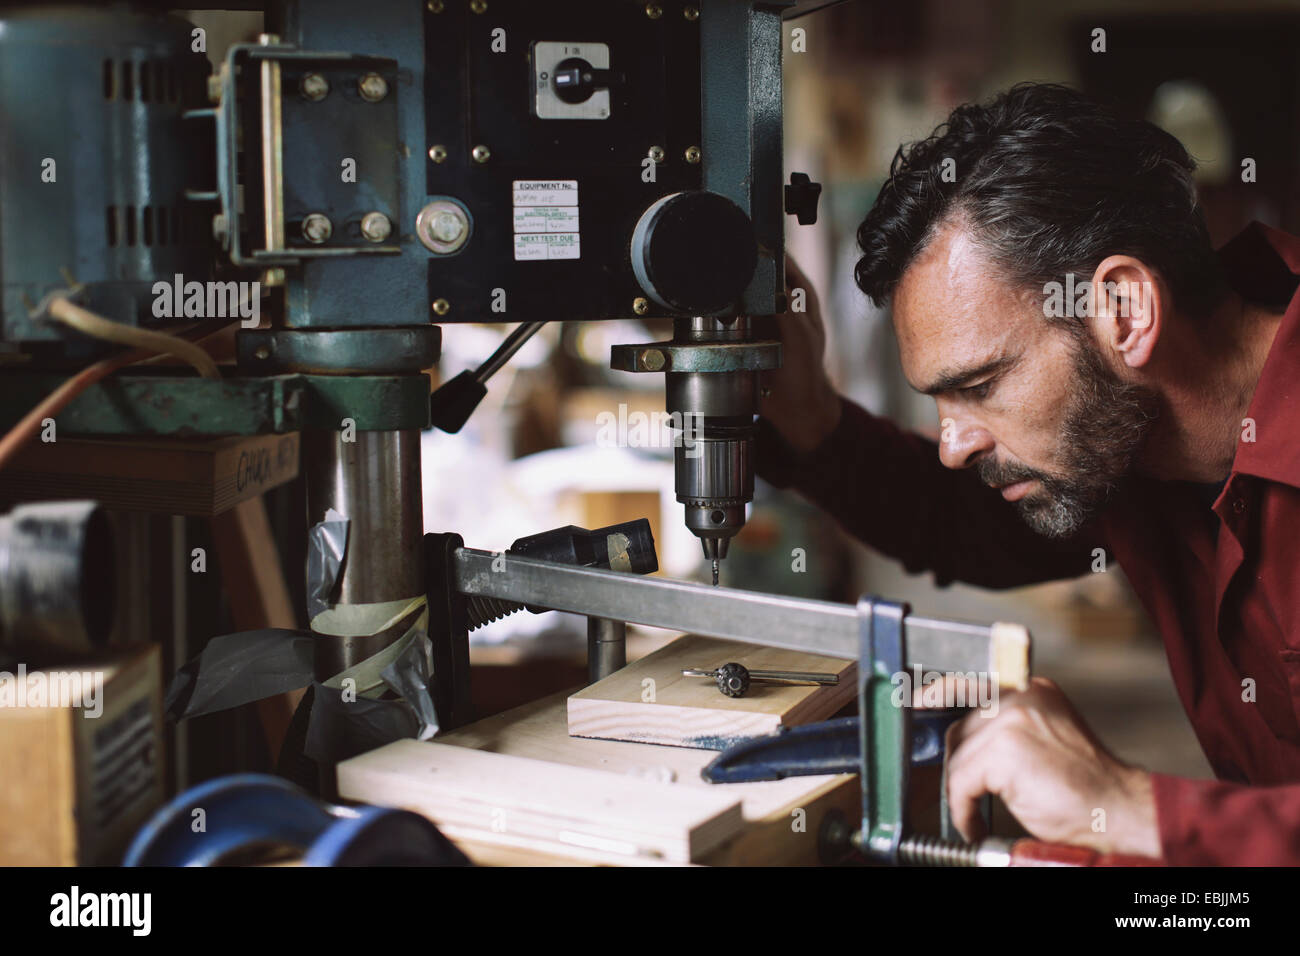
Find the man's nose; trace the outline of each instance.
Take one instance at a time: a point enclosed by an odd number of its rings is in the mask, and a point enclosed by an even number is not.
[[[951,469],[960,469],[972,466],[982,454],[992,452],[995,444],[993,437],[986,429],[977,424],[956,418],[950,415],[944,415],[941,419],[941,431],[939,445],[939,456],[943,465]]]

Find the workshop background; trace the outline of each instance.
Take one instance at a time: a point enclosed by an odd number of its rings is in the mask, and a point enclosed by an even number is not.
[[[1028,80],[1067,82],[1131,115],[1148,117],[1177,135],[1202,164],[1198,180],[1216,244],[1253,220],[1300,232],[1300,80],[1295,53],[1300,39],[1300,0],[1265,2],[962,0],[857,0],[811,14],[785,26],[786,170],[805,171],[824,186],[817,225],[787,227],[788,248],[813,281],[828,326],[830,371],[839,389],[870,410],[932,435],[939,431],[933,400],[913,394],[901,378],[887,312],[873,308],[852,283],[856,229],[879,189],[898,144],[926,136],[954,107]],[[504,549],[522,535],[567,524],[595,528],[643,516],[651,520],[664,576],[708,580],[698,541],[683,525],[673,490],[671,435],[649,427],[664,416],[663,379],[609,370],[610,346],[669,337],[669,325],[631,320],[548,325],[496,376],[480,409],[458,435],[432,430],[422,435],[425,530],[457,531],[471,548]],[[957,585],[943,589],[854,543],[807,502],[758,483],[751,516],[723,566],[723,585],[849,602],[865,591],[906,601],[925,616],[1021,622],[1034,633],[1035,672],[1058,680],[1097,734],[1122,758],[1181,776],[1211,776],[1173,690],[1162,646],[1118,568],[1073,581],[995,593]],[[119,604],[118,632],[152,637],[163,648],[163,672],[169,674],[214,636],[239,630],[217,574],[185,583],[178,557],[199,546],[216,555],[207,521],[126,513],[117,515],[119,573],[129,589]],[[581,617],[516,614],[471,633],[474,704],[481,717],[586,681],[586,623]],[[168,792],[235,770],[274,769],[268,712],[252,705],[167,727]],[[294,609],[305,607],[303,478],[265,495]],[[503,326],[456,324],[445,327],[434,385],[482,362],[502,342]],[[213,65],[229,43],[255,39],[263,25],[257,13],[189,11],[184,16],[207,30]],[[647,654],[676,635],[629,627],[628,659]],[[1258,183],[1239,182],[1241,156],[1258,163]],[[806,30],[806,53],[790,53],[791,26]],[[1091,34],[1097,26],[1107,30],[1107,53],[1091,53]],[[805,570],[794,571],[793,550],[802,549]]]

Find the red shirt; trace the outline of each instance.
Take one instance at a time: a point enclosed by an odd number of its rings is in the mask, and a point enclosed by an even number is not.
[[[779,487],[793,487],[835,516],[850,533],[916,571],[932,570],[939,585],[958,580],[997,589],[1087,574],[1098,546],[1119,562],[1162,636],[1178,694],[1218,781],[1191,780],[1155,773],[1154,788],[1162,847],[1168,864],[1300,865],[1300,293],[1300,239],[1255,223],[1219,252],[1233,287],[1249,301],[1287,307],[1250,405],[1253,433],[1244,425],[1230,475],[1210,510],[1204,486],[1133,477],[1097,521],[1066,542],[1034,534],[998,492],[980,483],[972,470],[953,471],[941,465],[935,443],[869,414],[845,399],[840,424],[819,448],[804,456],[793,454],[768,424],[759,423],[758,474]]]

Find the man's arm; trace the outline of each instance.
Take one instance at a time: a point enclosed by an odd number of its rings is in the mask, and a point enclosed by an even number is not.
[[[1172,865],[1300,866],[1300,785],[1255,787],[1213,780],[1195,780],[1152,773],[1159,828],[1159,837],[1166,862]]]

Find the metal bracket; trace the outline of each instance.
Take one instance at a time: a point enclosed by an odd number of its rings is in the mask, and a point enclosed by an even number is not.
[[[267,37],[270,42],[232,45],[221,70],[221,103],[215,110],[217,154],[217,196],[196,195],[191,198],[217,198],[221,205],[219,239],[235,265],[257,267],[292,265],[306,259],[373,254],[399,254],[400,223],[393,225],[390,241],[289,247],[285,221],[283,93],[280,68],[287,63],[298,65],[315,64],[324,70],[379,68],[395,74],[396,61],[341,52],[304,51]],[[259,247],[243,249],[238,185],[241,132],[251,142],[252,127],[244,127],[245,117],[239,107],[237,80],[246,65],[256,65],[259,109],[256,124],[260,146],[260,179],[262,240]],[[394,158],[398,140],[396,111],[391,116],[391,141]],[[396,215],[400,207],[395,193],[390,199],[391,212]],[[395,84],[389,84],[389,97],[396,97]],[[208,115],[208,111],[194,111],[193,116]]]
[[[906,821],[906,802],[911,755],[911,700],[898,707],[893,700],[894,688],[893,676],[906,670],[907,655],[904,619],[909,612],[907,605],[864,596],[858,602],[860,649],[858,672],[861,744],[862,824],[856,841],[863,854],[891,863],[898,863],[898,852]]]

